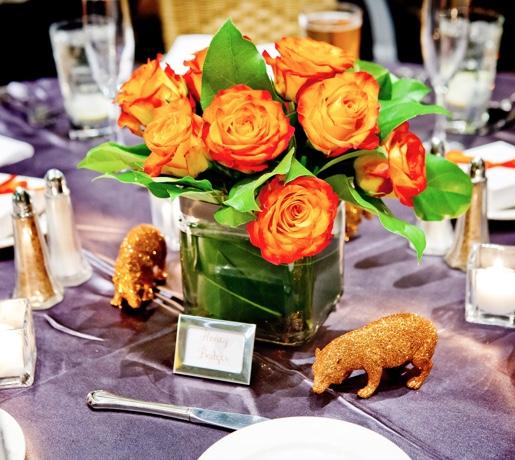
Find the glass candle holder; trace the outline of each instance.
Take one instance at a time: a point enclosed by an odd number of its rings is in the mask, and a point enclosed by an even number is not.
[[[18,387],[26,387],[32,385],[34,379],[36,359],[36,348],[31,306],[27,299],[12,299],[0,301],[0,389]]]
[[[469,258],[467,270],[466,305],[466,318],[468,322],[501,326],[515,328],[515,246],[507,246],[487,244],[474,245]]]

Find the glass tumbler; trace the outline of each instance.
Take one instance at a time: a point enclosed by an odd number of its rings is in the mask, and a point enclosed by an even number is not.
[[[87,39],[82,20],[71,20],[52,24],[50,28],[50,35],[57,72],[65,109],[71,124],[69,135],[71,139],[86,139],[110,134],[111,130],[109,123],[112,107],[112,102],[101,91],[95,79],[87,57],[86,47]],[[106,43],[113,25],[107,24],[97,25],[97,35],[106,35]]]
[[[18,387],[26,387],[32,385],[34,379],[36,359],[36,348],[31,306],[27,299],[20,298],[0,301],[0,389]]]

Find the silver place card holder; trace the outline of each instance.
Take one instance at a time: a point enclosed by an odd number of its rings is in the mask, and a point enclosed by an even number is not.
[[[178,322],[174,364],[173,373],[249,385],[251,376],[252,360],[256,328],[255,324],[249,324],[180,314]]]

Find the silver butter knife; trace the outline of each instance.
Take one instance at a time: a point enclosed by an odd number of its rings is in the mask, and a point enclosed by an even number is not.
[[[169,404],[143,401],[116,395],[103,390],[96,390],[91,392],[87,396],[87,405],[93,409],[106,409],[122,411],[135,412],[178,419],[194,423],[210,425],[232,430],[237,430],[253,424],[269,420],[268,418],[245,414],[217,411],[193,407],[180,406]]]

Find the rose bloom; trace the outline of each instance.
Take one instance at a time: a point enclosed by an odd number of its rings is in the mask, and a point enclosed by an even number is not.
[[[225,166],[246,173],[262,171],[268,167],[267,162],[274,159],[286,149],[294,131],[283,111],[280,103],[273,100],[271,95],[268,91],[260,90],[254,90],[244,85],[238,85],[218,92],[209,106],[204,112],[203,117],[205,122],[203,136],[210,153],[212,159]]]
[[[190,60],[184,61],[184,65],[190,68],[184,76],[186,82],[189,90],[193,97],[198,101],[200,100],[202,80],[202,70],[207,53],[208,49],[209,48],[205,48],[195,53],[194,54],[194,58]]]
[[[377,122],[380,107],[378,99],[379,87],[377,82],[370,74],[363,72],[347,72],[330,78],[305,85],[301,90],[298,97],[298,120],[303,127],[310,142],[316,149],[331,157],[338,156],[352,149],[373,149],[378,146],[379,142],[378,134],[379,130]]]
[[[186,98],[188,94],[186,83],[182,77],[175,74],[167,64],[163,69],[160,64],[162,55],[158,55],[155,60],[150,60],[136,69],[129,80],[123,84],[115,99],[120,106],[121,112],[118,122],[120,127],[128,127],[133,133],[141,136],[145,127],[154,119],[154,109],[179,98]]]
[[[274,44],[280,56],[274,59],[265,51],[263,55],[267,63],[272,66],[277,90],[283,97],[289,100],[295,100],[299,90],[308,80],[329,78],[348,69],[354,65],[354,59],[340,48],[324,42],[314,40],[310,38],[287,37]]]
[[[386,196],[392,193],[393,189],[388,162],[387,158],[378,153],[376,153],[359,156],[354,162],[354,167],[356,175],[356,181],[361,188],[367,192],[367,194],[376,197],[381,197]]]
[[[377,154],[364,155],[355,160],[354,165],[358,185],[370,195],[377,197],[386,196],[396,196],[402,204],[413,207],[413,198],[426,188],[425,153],[423,146],[419,138],[409,131],[408,123],[404,123],[394,130],[385,141],[383,146],[387,154],[387,158]]]
[[[179,177],[189,176],[195,177],[208,168],[208,162],[207,149],[201,137],[202,127],[202,119],[192,112],[191,104],[185,99],[180,99],[155,110],[154,119],[147,126],[143,135],[145,143],[151,151],[144,164],[144,171],[151,176],[157,176],[161,174],[168,174]]]
[[[421,141],[416,135],[409,131],[409,124],[405,122],[393,131],[384,142],[384,147],[388,155],[388,163],[394,192],[402,204],[413,207],[413,197],[422,192],[426,187],[427,183],[426,178],[425,155],[425,151]]]
[[[277,176],[262,188],[258,196],[258,201],[262,210],[257,214],[256,220],[251,222],[246,226],[252,244],[260,249],[262,257],[273,264],[288,264],[307,256],[312,256],[320,252],[327,247],[332,238],[332,230],[339,202],[338,197],[329,184],[323,180],[313,177],[300,177],[286,184]]]

